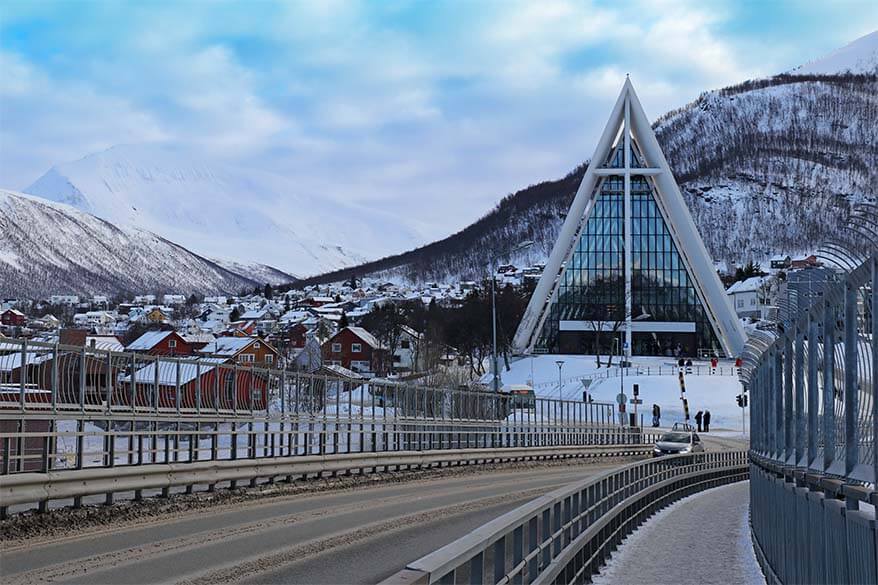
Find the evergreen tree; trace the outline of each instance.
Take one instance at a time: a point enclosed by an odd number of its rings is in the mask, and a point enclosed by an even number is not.
[[[230,314],[229,318],[231,322],[238,321],[240,318],[241,313],[237,305],[232,310]]]
[[[266,299],[271,300],[273,297],[273,290],[272,286],[268,283],[266,283],[263,290],[263,295]]]
[[[349,321],[347,316],[345,312],[343,310],[341,317],[339,321],[339,329],[343,329],[349,326]]]

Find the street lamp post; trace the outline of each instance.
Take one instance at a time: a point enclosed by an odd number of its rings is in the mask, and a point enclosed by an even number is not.
[[[496,261],[500,255],[491,257],[491,273],[490,277],[491,285],[492,309],[492,365],[493,381],[492,385],[494,393],[499,393],[500,389],[500,378],[498,362],[497,345],[497,328],[496,305],[496,290],[495,286],[496,270]],[[517,246],[504,255],[508,255],[528,248],[535,243],[529,240],[518,244]]]
[[[624,394],[624,377],[626,364],[630,364],[631,347],[630,346],[625,349],[625,355],[628,356],[628,360],[623,361],[622,340],[614,338],[614,342],[618,342],[619,354],[620,380],[620,394]],[[630,333],[630,322],[641,321],[649,318],[652,316],[646,312],[629,320],[628,330],[626,334],[627,339],[632,339],[634,337]],[[635,418],[636,421],[637,405],[635,402],[634,406]],[[624,423],[624,416],[623,418],[623,425]]]
[[[559,401],[563,400],[562,397],[562,369],[564,364],[564,360],[558,360],[555,362],[558,366],[559,372],[559,383],[558,387],[559,395]]]

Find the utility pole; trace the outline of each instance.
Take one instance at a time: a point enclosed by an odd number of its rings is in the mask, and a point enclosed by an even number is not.
[[[495,258],[492,258],[491,265],[491,275],[490,279],[491,283],[492,309],[492,357],[493,379],[493,392],[498,395],[500,388],[500,382],[498,365],[497,346],[496,306],[496,298],[495,285],[496,269]]]

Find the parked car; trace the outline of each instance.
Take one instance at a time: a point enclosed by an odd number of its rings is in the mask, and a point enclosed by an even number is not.
[[[705,451],[704,445],[697,433],[690,430],[673,430],[663,434],[655,444],[653,451],[653,457],[658,457],[668,455],[685,454]]]

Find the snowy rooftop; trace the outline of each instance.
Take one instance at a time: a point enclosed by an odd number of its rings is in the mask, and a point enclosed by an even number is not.
[[[350,326],[346,328],[352,332],[369,345],[374,349],[379,349],[381,345],[377,338],[365,329],[361,327]]]
[[[766,277],[754,276],[756,277],[751,277],[743,281],[738,281],[726,290],[727,294],[732,294],[758,291],[760,287],[762,287],[766,280]]]
[[[174,333],[173,331],[151,331],[145,333],[129,345],[125,348],[132,351],[146,351],[151,349],[170,335]]]
[[[222,356],[234,356],[255,342],[265,343],[259,339],[252,337],[218,337],[215,341],[206,345],[201,351],[207,354],[212,354]]]
[[[156,376],[156,369],[158,365],[158,380],[160,385],[177,385],[177,361],[164,361],[153,362],[135,372],[135,382],[146,384],[155,382]],[[205,358],[198,361],[202,364],[199,366],[194,363],[186,362],[179,362],[180,373],[179,382],[185,384],[195,379],[198,374],[203,375],[214,369],[215,365],[225,363],[225,358]],[[131,375],[119,377],[121,382],[131,382]]]

